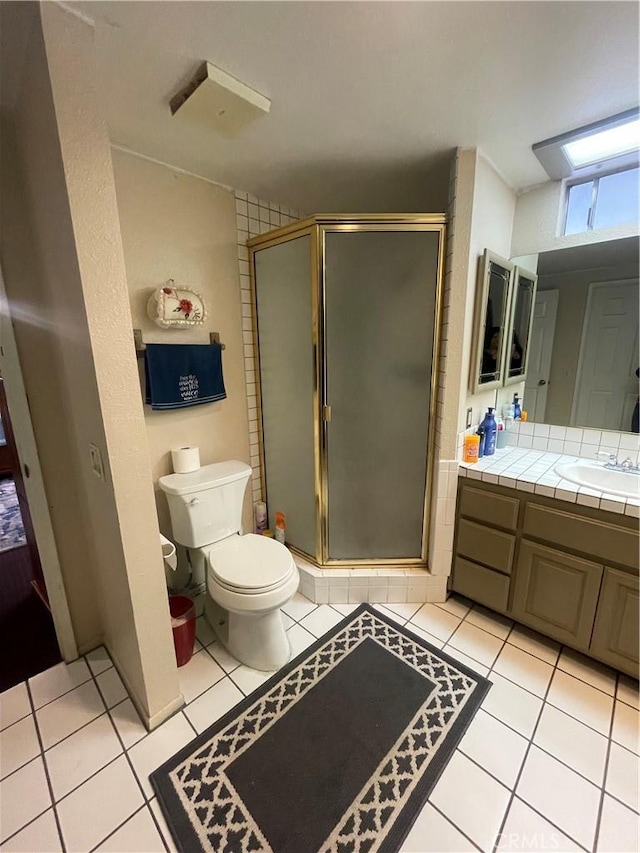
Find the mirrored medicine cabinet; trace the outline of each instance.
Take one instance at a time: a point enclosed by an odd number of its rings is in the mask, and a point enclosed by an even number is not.
[[[533,310],[538,277],[486,249],[480,260],[476,297],[470,383],[471,390],[475,393],[521,382],[526,378],[527,362],[533,318]]]

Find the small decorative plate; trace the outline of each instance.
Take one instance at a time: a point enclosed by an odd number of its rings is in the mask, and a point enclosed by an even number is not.
[[[161,328],[198,326],[203,324],[207,316],[207,310],[203,297],[190,287],[176,287],[173,280],[169,280],[166,284],[156,289],[149,298],[147,305],[148,316]]]

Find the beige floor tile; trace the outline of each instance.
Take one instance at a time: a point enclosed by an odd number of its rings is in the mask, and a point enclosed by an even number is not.
[[[640,722],[640,712],[626,704],[622,702],[618,701],[615,703],[612,739],[616,742],[638,754],[639,750]]]
[[[234,657],[231,654],[221,642],[217,641],[207,647],[207,651],[227,674],[232,671],[240,665],[240,662]]]
[[[307,630],[317,638],[321,636],[332,628],[344,618],[331,607],[325,604],[319,606],[307,616],[302,619],[300,624]]]
[[[111,833],[143,804],[144,800],[124,754],[102,770],[58,803],[57,810],[66,847],[69,851],[87,851],[92,849]]]
[[[181,691],[187,704],[193,701],[196,697],[204,692],[225,676],[225,672],[207,652],[203,650],[193,656],[189,662],[178,669],[178,677]]]
[[[413,825],[401,848],[401,853],[476,853],[477,848],[431,805],[427,803]]]
[[[500,653],[494,665],[494,671],[518,685],[540,697],[544,697],[553,673],[553,668],[548,664],[520,649],[507,643]]]
[[[633,707],[637,710],[640,709],[639,686],[638,681],[620,673],[618,682],[617,699]]]
[[[503,645],[503,641],[491,634],[473,625],[462,622],[450,638],[447,645],[455,648],[484,665],[490,668],[496,659]]]
[[[128,749],[141,739],[147,734],[147,730],[140,719],[134,706],[130,699],[128,699],[111,709],[110,713],[116,728],[123,742],[125,749]]]
[[[159,803],[155,796],[149,803],[151,809],[155,816],[169,853],[178,853],[178,851],[167,823]]]
[[[445,644],[441,649],[456,661],[466,666],[478,674],[484,677],[487,677],[490,669],[467,655],[448,644]]]
[[[600,800],[600,789],[533,745],[530,749],[516,791],[518,796],[571,838],[588,849],[592,849]]]
[[[564,648],[558,661],[558,668],[591,685],[611,695],[615,693],[616,675],[614,670],[596,661],[570,649]]]
[[[482,704],[483,709],[527,738],[531,737],[540,713],[543,704],[543,700],[493,672],[490,676],[492,685]]]
[[[459,745],[461,751],[509,788],[513,788],[523,761],[529,741],[512,730],[481,709],[475,716]]]
[[[474,625],[494,635],[501,639],[506,639],[513,625],[512,621],[502,616],[479,605],[475,605],[471,611],[467,616],[465,621]]]
[[[96,679],[100,691],[106,704],[107,708],[111,708],[118,704],[128,697],[128,695],[123,683],[116,669],[112,667],[97,675]]]
[[[556,670],[552,681],[547,700],[551,704],[604,735],[608,737],[613,707],[613,697],[560,670]]]
[[[25,682],[0,693],[0,729],[6,728],[31,713],[31,706]]]
[[[450,821],[476,843],[482,851],[491,851],[498,834],[510,797],[510,791],[458,751],[456,751],[444,770],[429,799]]]
[[[53,809],[49,809],[8,841],[0,845],[1,853],[49,853],[61,853],[62,847]]]
[[[631,808],[638,812],[639,804],[638,800],[639,770],[640,766],[638,756],[615,743],[611,744],[605,787],[606,791]]]
[[[245,697],[238,687],[234,684],[230,678],[225,678],[217,683],[185,708],[184,713],[195,728],[200,734],[219,719]]]
[[[91,673],[86,662],[82,658],[69,664],[63,662],[29,679],[29,685],[35,709],[37,709],[79,686],[90,679]]]
[[[432,604],[425,604],[421,608],[412,618],[406,627],[410,628],[414,625],[446,642],[457,628],[460,623],[460,618]]]
[[[513,645],[543,660],[547,663],[554,665],[558,659],[560,651],[560,644],[530,629],[523,626],[516,625],[509,636],[508,642]]]
[[[122,747],[109,717],[106,713],[44,753],[55,801],[59,800],[119,755],[122,751]]]
[[[78,687],[37,710],[36,715],[38,725],[44,748],[47,749],[101,714],[105,712],[105,706],[94,683],[90,681]]]
[[[534,743],[600,787],[603,783],[608,743],[607,738],[547,703],[544,708],[534,738]]]
[[[462,597],[455,594],[450,594],[445,602],[437,603],[437,606],[460,618],[464,618],[470,610],[472,606],[472,602]]]
[[[523,853],[523,851],[544,851],[562,853],[583,853],[583,849],[519,799],[515,797],[512,803],[498,843],[496,853]]]
[[[639,820],[638,815],[609,796],[605,794],[600,825],[596,847],[597,853],[633,853],[640,848],[639,829]]]
[[[299,592],[297,592],[293,598],[281,609],[297,622],[313,611],[318,606]]]
[[[163,842],[149,809],[146,805],[130,818],[106,840],[96,848],[96,853],[151,853],[163,851]]]
[[[52,805],[42,757],[38,757],[28,764],[16,771],[0,783],[0,801],[2,808],[2,820],[0,824],[0,841],[4,840],[21,829],[30,821],[48,809]]]
[[[4,778],[40,754],[40,748],[33,716],[29,715],[0,732],[0,778]]]
[[[172,717],[132,747],[128,752],[136,774],[144,790],[147,797],[153,796],[153,790],[149,781],[149,774],[155,770],[195,737],[193,730],[184,715],[180,713]]]

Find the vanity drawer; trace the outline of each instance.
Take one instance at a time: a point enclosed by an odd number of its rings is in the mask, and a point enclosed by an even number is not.
[[[503,611],[507,610],[510,578],[509,577],[484,567],[458,556],[455,560],[452,586],[455,591],[491,608]]]
[[[495,494],[488,491],[464,484],[460,489],[460,514],[467,517],[511,530],[515,530],[517,526],[520,501],[515,498]]]
[[[575,514],[558,510],[550,506],[528,503],[526,507],[524,521],[524,533],[571,550],[581,552],[600,559],[604,562],[616,562],[629,567],[637,567],[640,539],[637,530],[616,525],[600,519]]]
[[[460,517],[458,526],[457,553],[474,561],[485,565],[507,574],[511,573],[515,544],[514,536],[465,519]]]

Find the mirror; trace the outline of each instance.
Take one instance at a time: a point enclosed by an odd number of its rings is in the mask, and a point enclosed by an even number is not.
[[[534,300],[533,322],[528,340],[529,364],[524,387],[524,404],[530,420],[554,425],[633,432],[638,432],[638,372],[640,365],[638,350],[639,268],[640,237],[632,237],[540,253],[537,258],[537,293]],[[526,258],[526,265],[531,268],[531,258]]]
[[[499,387],[503,384],[504,372],[504,347],[512,280],[513,264],[486,250],[480,261],[478,285],[476,295],[476,305],[472,367],[470,379],[471,390],[476,393],[480,390],[486,390]]]
[[[530,338],[533,319],[533,309],[537,283],[537,276],[528,272],[517,265],[514,269],[513,282],[513,288],[507,333],[507,339],[511,345],[507,349],[504,384],[507,385],[522,381],[526,377]]]

